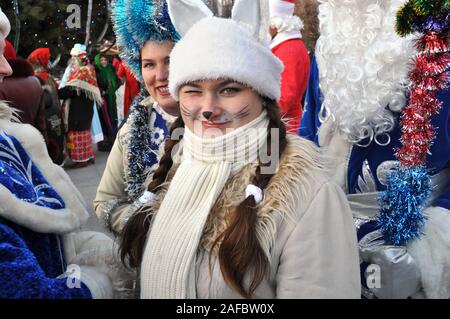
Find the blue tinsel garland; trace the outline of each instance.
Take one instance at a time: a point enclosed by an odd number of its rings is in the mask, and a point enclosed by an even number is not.
[[[113,18],[114,24],[113,24],[118,46],[123,49],[121,51],[121,56],[127,61],[131,61],[139,57],[139,53],[140,49],[135,42],[131,34],[128,29],[129,21],[126,8],[126,4],[127,0],[116,0],[113,5]]]
[[[128,122],[130,126],[129,133],[129,141],[127,158],[128,162],[128,170],[126,173],[126,181],[127,183],[126,190],[128,194],[128,198],[132,201],[142,194],[142,185],[145,181],[146,177],[146,172],[150,165],[148,162],[148,157],[151,138],[151,131],[148,124],[149,120],[149,109],[140,105],[141,101],[148,96],[147,90],[143,89],[137,98],[135,98],[131,107]]]
[[[424,224],[426,219],[422,213],[424,207],[431,190],[431,179],[425,167],[400,168],[390,173],[387,180],[388,184],[387,189],[381,193],[380,198],[382,208],[378,216],[378,222],[384,234],[387,243],[395,245],[405,245],[409,240],[420,237],[422,233],[421,229]]]
[[[113,5],[114,28],[116,35],[118,44],[121,49],[120,56],[124,59],[125,63],[138,80],[142,81],[140,61],[140,51],[148,40],[159,42],[169,41],[176,42],[180,38],[170,20],[166,1],[162,0],[117,0]]]
[[[448,35],[450,28],[450,14],[448,11],[443,13],[437,17],[433,16],[429,16],[421,17],[411,25],[416,32],[423,34],[434,32],[441,34],[445,34]]]
[[[427,201],[431,192],[431,179],[425,166],[404,167],[400,166],[398,170],[392,172],[388,177],[386,190],[380,193],[380,201],[381,209],[377,218],[382,231],[387,242],[394,245],[405,245],[411,240],[417,238],[423,235],[421,230],[426,222],[426,218],[422,212],[428,203]],[[441,38],[448,40],[448,36],[450,29],[450,14],[447,8],[443,7],[440,13],[427,15],[422,17],[417,17],[411,26],[418,34],[427,34],[438,33]]]

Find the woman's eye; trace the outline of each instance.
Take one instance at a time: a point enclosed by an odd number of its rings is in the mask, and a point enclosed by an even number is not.
[[[239,88],[233,87],[229,87],[224,89],[221,91],[222,94],[229,95],[235,94],[239,92],[240,90]]]
[[[144,68],[150,68],[154,67],[154,63],[144,63]]]
[[[193,89],[187,89],[182,91],[184,92],[182,93],[189,94],[196,94],[201,93],[201,91]]]

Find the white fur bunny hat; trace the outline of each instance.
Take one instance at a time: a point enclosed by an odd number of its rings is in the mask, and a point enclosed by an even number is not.
[[[178,101],[178,88],[185,83],[200,80],[231,79],[249,86],[263,96],[279,101],[280,96],[280,84],[283,65],[280,60],[273,55],[266,41],[266,37],[268,33],[269,13],[267,0],[236,0],[233,7],[231,19],[214,17],[209,8],[200,0],[168,0],[169,13],[176,30],[183,37],[175,46],[170,55],[169,89],[172,96]]]

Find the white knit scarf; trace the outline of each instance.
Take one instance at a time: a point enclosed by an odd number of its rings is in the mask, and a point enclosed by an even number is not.
[[[186,128],[181,143],[183,153],[181,163],[172,180],[166,195],[154,219],[144,252],[141,270],[141,298],[171,299],[196,298],[195,257],[206,220],[217,198],[221,192],[231,174],[236,172],[246,164],[256,161],[258,157],[258,150],[266,144],[269,120],[264,109],[258,118],[232,132],[216,138],[200,138]]]

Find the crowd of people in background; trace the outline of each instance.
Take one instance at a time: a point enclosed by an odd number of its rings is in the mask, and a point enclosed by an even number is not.
[[[0,99],[10,102],[11,106],[21,111],[18,116],[21,122],[33,125],[43,135],[49,155],[55,163],[69,169],[85,167],[94,163],[94,143],[99,151],[109,152],[114,142],[118,129],[122,122],[128,115],[129,108],[134,97],[138,95],[140,88],[140,84],[117,56],[102,53],[88,54],[84,45],[76,44],[72,50],[67,69],[62,77],[58,78],[52,73],[51,64],[51,53],[49,48],[37,48],[25,59],[17,55],[12,43],[5,39],[5,57],[13,69],[12,75],[7,77],[0,89]],[[116,98],[119,88],[126,93]],[[111,64],[115,61],[115,67]]]
[[[17,56],[14,48],[10,41],[6,40],[5,56],[12,66],[14,72],[0,89],[0,99],[10,101],[12,106],[22,111],[19,115],[21,122],[34,125],[44,137],[49,154],[55,163],[69,169],[81,168],[95,163],[95,148],[103,153],[111,151],[119,129],[125,122],[134,99],[138,96],[141,89],[141,83],[126,64],[121,62],[121,58],[108,52],[88,52],[82,44],[76,44],[72,50],[64,75],[58,78],[51,68],[51,53],[49,48],[37,48],[25,59]],[[301,119],[309,67],[309,59],[308,52],[302,38],[303,22],[294,14],[295,0],[272,2],[270,8],[270,19],[271,48],[274,54],[282,60],[285,66],[282,77],[282,97],[280,103],[283,119],[287,122],[289,133],[296,133]],[[225,7],[218,6],[216,10],[226,14]],[[76,89],[62,89],[65,85]],[[66,85],[71,76],[72,84]],[[98,98],[97,87],[102,98]]]

